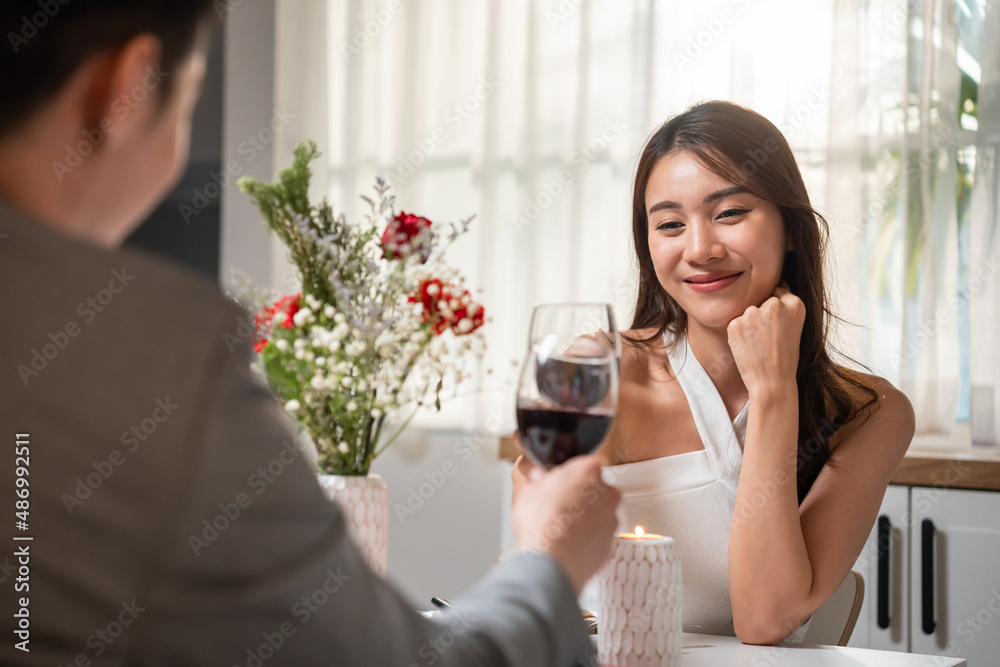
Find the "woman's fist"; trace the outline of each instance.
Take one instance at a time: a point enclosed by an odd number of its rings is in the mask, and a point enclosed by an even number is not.
[[[781,283],[761,306],[750,306],[743,314],[730,322],[727,329],[729,344],[739,371],[751,398],[760,392],[775,390],[795,383],[799,357],[799,347],[805,316],[805,305]]]

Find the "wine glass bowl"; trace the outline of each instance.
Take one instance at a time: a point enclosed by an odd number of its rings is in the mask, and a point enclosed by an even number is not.
[[[574,456],[593,452],[603,440],[609,429],[617,407],[620,341],[610,304],[550,304],[537,306],[533,312],[527,353],[520,374],[516,409],[520,439],[526,453],[536,464],[551,468]]]

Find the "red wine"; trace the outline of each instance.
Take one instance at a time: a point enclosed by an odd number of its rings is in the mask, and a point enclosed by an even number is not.
[[[610,426],[614,415],[609,412],[579,412],[531,407],[518,407],[516,411],[521,442],[529,456],[536,462],[547,467],[551,467],[561,464],[573,456],[591,453],[600,445]]]

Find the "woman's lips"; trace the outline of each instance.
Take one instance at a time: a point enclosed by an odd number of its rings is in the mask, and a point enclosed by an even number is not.
[[[742,274],[742,272],[709,282],[697,282],[699,283],[685,281],[686,285],[693,290],[700,293],[712,292],[724,289],[734,283]]]

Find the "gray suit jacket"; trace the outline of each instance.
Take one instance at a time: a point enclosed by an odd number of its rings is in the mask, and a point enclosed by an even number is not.
[[[265,386],[250,372],[252,323],[214,285],[139,251],[102,251],[36,224],[0,202],[0,434],[2,438],[0,584],[0,665],[143,665],[275,667],[279,665],[488,665],[549,666],[595,661],[572,590],[562,570],[548,557],[523,555],[503,563],[458,602],[458,609],[436,622],[424,619],[365,565],[345,533],[343,517],[322,494],[307,463],[291,445],[290,424]],[[18,517],[17,488],[30,490]]]

